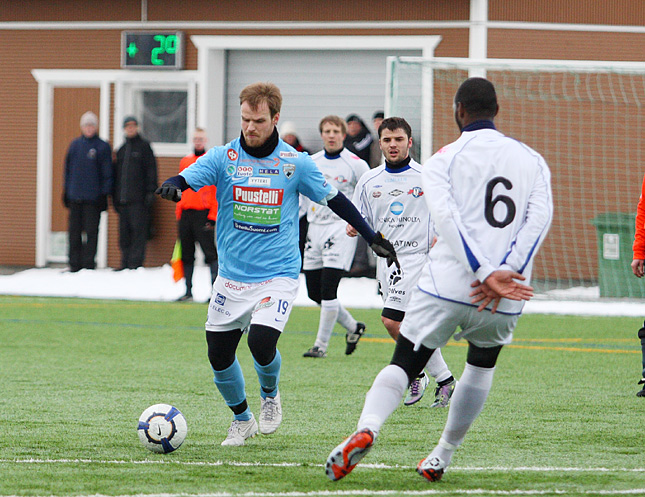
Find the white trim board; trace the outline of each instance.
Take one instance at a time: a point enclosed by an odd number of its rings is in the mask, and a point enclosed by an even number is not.
[[[334,22],[302,21],[240,22],[216,21],[159,21],[93,22],[0,22],[0,30],[105,30],[162,29],[184,30],[189,29],[202,30],[206,29],[234,31],[263,30],[288,31],[296,29],[318,31],[322,29],[329,30],[368,29],[380,30],[387,29],[469,29],[472,23],[466,19],[459,21],[338,21]],[[638,33],[645,34],[645,26],[633,25],[580,24],[574,23],[547,23],[516,21],[489,21],[485,22],[488,29],[503,29],[592,32],[623,33]]]

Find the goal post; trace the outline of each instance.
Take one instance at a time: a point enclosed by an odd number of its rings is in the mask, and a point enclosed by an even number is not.
[[[500,131],[527,144],[544,156],[551,169],[555,211],[552,228],[535,262],[534,283],[538,291],[565,298],[588,297],[645,297],[645,283],[632,275],[630,267],[635,213],[645,169],[645,63],[635,62],[560,61],[499,59],[480,60],[449,58],[388,57],[386,115],[405,117],[413,128],[413,157],[423,163],[442,146],[455,140],[460,135],[454,119],[452,104],[457,87],[472,73],[483,74],[496,85],[500,110],[495,122]]]

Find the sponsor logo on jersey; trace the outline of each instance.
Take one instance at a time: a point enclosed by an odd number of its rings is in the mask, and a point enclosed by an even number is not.
[[[226,301],[226,296],[223,295],[219,293],[217,293],[215,299],[214,298],[214,303],[221,306],[224,306]]]
[[[373,191],[372,193],[372,197],[375,198],[379,198],[381,197],[382,193],[381,191]]]
[[[259,170],[259,174],[262,175],[279,175],[279,169],[271,168],[260,168]]]
[[[398,202],[393,202],[390,206],[390,212],[395,215],[399,215],[403,213],[404,209],[404,205],[400,202],[396,201]]]
[[[296,165],[292,164],[284,164],[283,167],[283,172],[286,178],[289,179],[295,174]]]
[[[447,152],[449,148],[449,145],[447,145],[439,149],[437,153],[440,154]]]
[[[254,188],[239,186],[235,186],[233,190],[233,200],[236,202],[258,205],[270,205],[277,206],[282,204],[283,198],[283,189],[276,189]]]
[[[391,190],[389,193],[390,196],[395,196],[393,197],[399,196],[404,193],[404,192],[398,189],[394,189],[396,190]]]
[[[281,215],[281,207],[269,207],[250,205],[235,203],[233,207],[233,214],[234,220],[255,225],[276,225],[280,223]]]
[[[333,180],[339,184],[343,184],[348,182],[348,179],[341,175],[338,176],[334,178],[335,179]]]
[[[230,163],[227,167],[226,172],[228,176],[232,176],[235,172],[236,168],[235,165],[231,164]]]
[[[275,168],[279,167],[280,159],[276,157],[272,159],[261,159],[250,157],[245,158],[241,158],[239,162],[246,165],[251,165],[261,167],[265,167],[269,168],[271,167]]]
[[[418,241],[414,240],[397,240],[393,242],[393,246],[396,248],[400,248],[407,247],[417,248],[419,245]]]
[[[253,175],[253,167],[251,166],[238,166],[236,171],[236,175],[240,177],[249,177]]]
[[[405,177],[401,177],[393,175],[392,174],[389,178],[385,179],[384,183],[395,183],[399,182],[400,183],[407,182],[407,180]]]
[[[227,152],[227,154],[228,158],[232,161],[236,161],[238,158],[238,154],[234,149],[230,148],[229,148]]]
[[[270,226],[265,226],[251,225],[234,221],[234,228],[239,230],[253,233],[257,233],[266,234],[275,233],[280,231],[280,225]]]
[[[253,177],[249,178],[248,184],[252,186],[270,186],[271,182],[271,178],[257,177]]]
[[[424,193],[421,187],[414,187],[407,192],[408,195],[412,195],[414,198],[418,198],[422,196]]]
[[[281,151],[279,155],[281,159],[282,158],[296,158],[298,157],[298,153],[296,152],[285,151]]]

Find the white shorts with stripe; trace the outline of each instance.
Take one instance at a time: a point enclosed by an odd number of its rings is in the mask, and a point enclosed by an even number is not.
[[[442,299],[424,292],[417,285],[413,290],[405,317],[400,328],[401,334],[414,343],[417,349],[421,344],[428,348],[435,349],[444,347],[453,334],[455,340],[465,339],[478,347],[487,348],[511,343],[513,332],[519,318],[517,314],[513,315],[497,313],[493,314],[487,310],[478,313],[476,306]],[[458,326],[461,330],[456,333]]]
[[[383,300],[385,308],[406,312],[412,289],[416,287],[417,281],[427,259],[427,253],[422,253],[418,254],[404,254],[397,256],[402,269],[398,269],[394,263],[388,267],[386,258],[377,258],[377,275],[379,287]]]
[[[285,277],[279,277],[261,282],[249,283],[238,282],[221,277],[217,277],[213,287],[213,293],[209,304],[208,317],[205,327],[206,331],[216,332],[247,328],[251,324],[259,324],[283,331],[298,293],[299,280]]]
[[[347,222],[343,221],[326,224],[310,224],[308,228],[307,239],[304,252],[303,270],[313,270],[325,268],[330,268],[341,269],[347,271],[350,269],[354,256],[356,250],[357,238],[347,236],[346,231]]]

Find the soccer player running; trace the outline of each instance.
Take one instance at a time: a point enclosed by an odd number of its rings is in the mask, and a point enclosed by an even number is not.
[[[214,284],[205,327],[209,361],[214,372],[214,382],[234,417],[222,446],[241,446],[258,432],[258,425],[247,403],[244,377],[236,355],[236,350],[244,330],[248,330],[248,344],[259,380],[261,402],[259,429],[262,434],[274,433],[283,419],[279,387],[281,357],[276,345],[289,317],[297,292],[301,261],[298,245],[298,202],[300,192],[313,201],[327,205],[349,223],[359,223],[358,230],[377,254],[398,264],[392,244],[370,228],[349,200],[328,183],[309,156],[298,152],[279,138],[277,128],[282,100],[280,89],[271,83],[255,83],[244,88],[240,94],[242,136],[225,145],[212,148],[178,176],[167,179],[156,192],[167,200],[179,201],[182,191],[190,188],[196,191],[207,185],[215,185],[217,189],[218,212],[216,227],[219,256],[219,273]]]
[[[411,158],[409,153],[412,146],[411,127],[405,119],[398,117],[391,117],[383,120],[378,129],[380,150],[385,158],[385,164],[381,165],[362,176],[354,193],[353,202],[369,224],[380,230],[395,246],[401,268],[387,266],[377,261],[377,276],[384,303],[381,320],[390,335],[396,342],[409,300],[411,290],[415,285],[426,262],[427,255],[433,242],[434,236],[421,182],[422,166]],[[454,390],[455,380],[438,349],[430,358],[425,368],[436,381],[435,400],[431,407],[446,407]],[[421,400],[429,381],[427,374],[423,371],[411,383],[404,405],[411,405]],[[347,234],[354,238],[358,233],[352,226],[347,225]]]
[[[438,444],[417,466],[417,472],[430,481],[439,480],[451,462],[455,450],[461,445],[468,430],[481,411],[491,387],[497,358],[503,346],[511,342],[512,334],[524,304],[534,294],[530,282],[533,259],[550,226],[553,209],[549,168],[541,155],[522,143],[507,137],[496,130],[493,120],[499,110],[493,84],[482,78],[468,78],[459,88],[454,99],[455,117],[462,135],[454,142],[442,148],[424,164],[422,175],[424,195],[438,233],[438,241],[429,253],[429,259],[413,292],[391,362],[377,376],[366,398],[357,431],[330,452],[325,469],[329,479],[337,480],[347,475],[371,448],[383,423],[399,404],[408,383],[416,377],[436,349],[444,346],[451,337],[467,339],[468,349],[465,368],[453,394],[445,427]]]
[[[350,269],[356,248],[356,240],[345,235],[346,222],[328,207],[310,201],[307,211],[307,219],[309,224],[303,260],[303,265],[309,297],[321,306],[318,331],[314,346],[304,353],[304,357],[325,358],[334,326],[337,320],[346,330],[346,355],[351,354],[356,348],[358,341],[365,331],[365,323],[357,322],[340,303],[337,297],[337,290],[344,273]],[[353,153],[346,149],[343,144],[347,133],[347,125],[340,116],[330,115],[322,118],[319,124],[319,130],[323,143],[323,149],[311,157],[329,183],[348,198],[352,198],[358,180],[369,170],[369,165]]]

